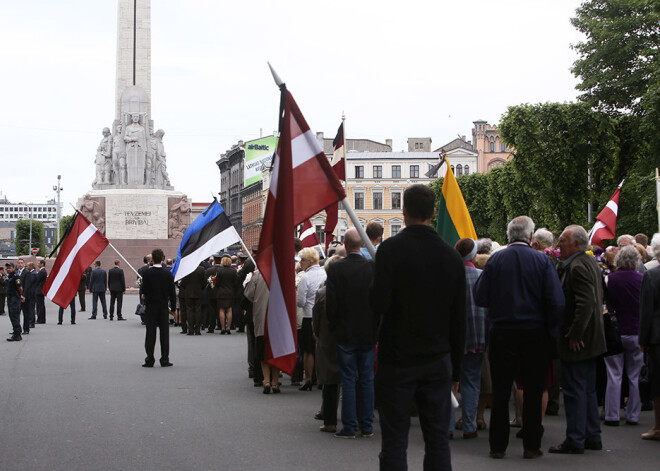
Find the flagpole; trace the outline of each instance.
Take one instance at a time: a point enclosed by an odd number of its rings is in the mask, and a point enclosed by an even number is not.
[[[345,118],[345,114],[342,110],[342,138],[343,142],[342,143],[344,151],[344,187],[347,198],[349,194],[348,189],[348,184],[347,161],[347,155],[348,153],[346,143],[346,135]],[[340,230],[337,226],[336,230],[338,235]],[[339,224],[336,225],[339,226]],[[339,239],[339,237],[336,238]]]
[[[242,238],[239,235],[239,239],[248,256],[255,266],[256,267],[258,268],[256,262],[253,258],[245,244]]]
[[[137,271],[116,248],[108,239],[108,243],[109,247],[113,249],[121,258],[135,273],[138,277],[138,278],[142,278],[140,274]]]
[[[353,224],[358,231],[363,242],[373,259],[375,259],[376,255],[376,251],[373,245],[367,235],[364,229],[360,223],[353,209],[348,200],[348,197],[345,197],[342,201],[342,205],[343,205]]]

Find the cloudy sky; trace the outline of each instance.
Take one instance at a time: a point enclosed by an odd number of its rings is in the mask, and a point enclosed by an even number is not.
[[[394,150],[406,149],[408,137],[432,137],[434,149],[462,134],[470,136],[473,120],[483,119],[496,124],[508,106],[526,103],[575,101],[575,79],[569,70],[577,55],[569,47],[582,39],[569,23],[580,0],[490,0],[382,2],[369,0],[291,1],[152,0],[152,115],[156,128],[163,128],[171,183],[195,201],[208,201],[221,189],[216,160],[237,141],[252,139],[276,131],[279,94],[265,62],[270,61],[295,97],[313,131],[333,137],[344,111],[347,137],[394,141]],[[56,195],[52,189],[58,174],[62,175],[64,214],[72,213],[71,204],[90,189],[94,176],[94,158],[103,127],[110,126],[114,118],[117,0],[4,0],[0,2],[0,104],[0,192],[12,202],[42,202]]]

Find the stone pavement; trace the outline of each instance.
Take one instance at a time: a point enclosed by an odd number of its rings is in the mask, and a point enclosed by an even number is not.
[[[342,440],[318,431],[320,423],[312,418],[321,403],[321,391],[299,392],[285,375],[281,395],[263,395],[247,377],[245,334],[184,336],[173,326],[170,331],[172,368],[142,369],[144,330],[134,312],[138,296],[126,295],[124,312],[129,321],[88,320],[92,295],[88,295],[88,312],[79,313],[76,326],[69,325],[67,309],[64,325],[57,326],[57,306],[47,304],[47,324],[36,327],[21,343],[0,342],[0,471],[29,470],[270,470],[303,469],[324,470],[347,469],[360,470],[377,469],[380,435],[377,423],[373,439]],[[638,469],[656,469],[660,443],[643,441],[638,437],[652,425],[652,413],[644,411],[639,426],[604,427],[604,450],[579,456],[547,455],[532,462],[522,459],[522,443],[512,435],[506,460],[488,459],[488,440],[485,431],[475,440],[454,439],[451,443],[453,468],[457,470],[507,469],[618,470],[634,465]],[[412,419],[408,460],[410,470],[422,469],[423,445],[418,419]],[[547,417],[543,449],[562,441],[564,417]],[[8,334],[10,325],[7,315],[0,317],[0,323]]]

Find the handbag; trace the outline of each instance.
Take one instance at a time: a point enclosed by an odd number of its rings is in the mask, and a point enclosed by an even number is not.
[[[603,314],[604,327],[607,350],[604,356],[612,356],[623,352],[623,348],[619,326],[615,313],[611,312],[608,312]]]
[[[146,312],[146,306],[143,304],[139,303],[136,308],[136,310],[135,314],[139,316],[143,316]]]

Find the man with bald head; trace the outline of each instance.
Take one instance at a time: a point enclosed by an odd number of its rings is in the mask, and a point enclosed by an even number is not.
[[[346,258],[333,262],[328,269],[326,287],[326,308],[328,323],[336,335],[336,348],[343,392],[341,417],[343,428],[335,436],[342,438],[355,438],[358,431],[364,436],[373,436],[374,396],[374,372],[376,333],[378,321],[371,308],[369,301],[369,292],[374,276],[374,263],[360,254],[362,243],[359,233],[354,227],[345,233],[344,245],[348,254]],[[356,381],[360,386],[356,394]]]

